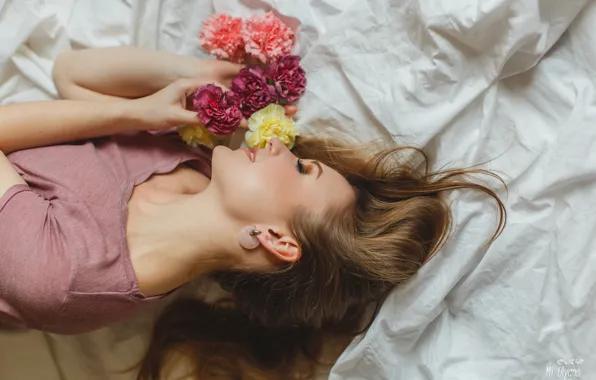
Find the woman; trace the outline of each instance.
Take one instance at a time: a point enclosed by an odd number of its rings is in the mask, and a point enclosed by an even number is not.
[[[146,304],[161,299],[198,276],[210,275],[231,293],[232,304],[216,309],[195,300],[180,300],[171,305],[156,324],[154,339],[138,378],[157,378],[170,349],[186,348],[197,363],[197,373],[270,378],[286,377],[291,371],[309,376],[320,353],[324,334],[350,335],[358,332],[367,305],[379,305],[392,288],[412,276],[438,250],[449,234],[450,211],[441,194],[447,190],[469,188],[484,192],[498,202],[500,217],[493,241],[504,227],[504,206],[492,190],[460,177],[471,173],[492,174],[479,170],[458,170],[430,173],[422,152],[418,162],[406,158],[406,148],[393,147],[373,153],[328,140],[301,138],[292,152],[275,139],[263,150],[231,150],[221,145],[212,151],[188,149],[172,134],[160,135],[143,133],[197,122],[196,114],[185,109],[187,97],[204,83],[228,83],[241,67],[225,62],[208,61],[130,48],[112,48],[63,53],[55,63],[54,78],[60,94],[66,100],[5,106],[0,109],[0,200],[0,321],[58,333],[80,333],[129,318]]]

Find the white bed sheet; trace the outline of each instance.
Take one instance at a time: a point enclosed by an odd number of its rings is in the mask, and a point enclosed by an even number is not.
[[[588,0],[217,0],[207,1],[185,0],[0,0],[0,104],[51,98],[56,95],[50,76],[52,62],[58,51],[72,47],[132,44],[186,54],[203,55],[196,48],[196,35],[203,19],[216,10],[247,14],[271,6],[302,21],[299,51],[309,78],[308,92],[301,102],[300,125],[306,133],[346,133],[361,141],[380,137],[427,148],[438,165],[461,166],[493,160],[485,167],[502,172],[510,188],[506,199],[510,223],[501,238],[486,252],[481,249],[495,224],[495,208],[483,198],[464,192],[453,193],[455,237],[413,280],[392,293],[368,334],[352,343],[332,370],[331,379],[527,379],[572,378],[578,372],[560,372],[563,367],[581,369],[581,379],[596,379],[596,279],[596,2]],[[154,309],[127,323],[76,337],[62,337],[37,332],[0,334],[0,379],[130,379],[130,375],[112,373],[133,363],[143,352]],[[564,365],[570,359],[584,359],[582,364]]]

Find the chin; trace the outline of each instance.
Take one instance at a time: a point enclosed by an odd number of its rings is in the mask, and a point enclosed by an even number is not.
[[[215,164],[216,166],[218,161],[225,160],[225,158],[231,151],[229,148],[223,145],[217,145],[212,151],[212,157],[211,157],[213,167]]]
[[[212,153],[211,159],[212,171],[215,171],[218,166],[219,166],[220,162],[225,160],[226,152],[230,149],[222,145],[220,145],[213,148]]]
[[[218,153],[218,152],[221,153],[223,151],[231,151],[231,149],[224,145],[219,145],[212,149],[213,155],[214,155]]]
[[[212,152],[212,174],[211,181],[217,182],[221,180],[227,181],[229,176],[234,172],[234,167],[237,165],[236,158],[233,151],[229,148],[223,145],[219,145],[214,148]]]

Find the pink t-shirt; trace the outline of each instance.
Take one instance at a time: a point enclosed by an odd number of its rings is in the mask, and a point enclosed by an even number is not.
[[[210,177],[210,151],[189,148],[174,135],[160,136],[142,133],[133,136],[119,136],[72,144],[31,149],[12,153],[7,157],[29,185],[16,185],[0,198],[0,325],[7,324],[65,334],[85,332],[129,318],[146,304],[161,297],[146,297],[140,292],[132,266],[126,240],[127,204],[134,186],[146,181],[152,174],[169,172],[185,162]]]

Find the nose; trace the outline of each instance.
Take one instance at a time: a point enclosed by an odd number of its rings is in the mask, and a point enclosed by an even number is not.
[[[269,140],[268,146],[269,154],[273,156],[276,156],[281,154],[288,149],[279,139],[274,137]]]

